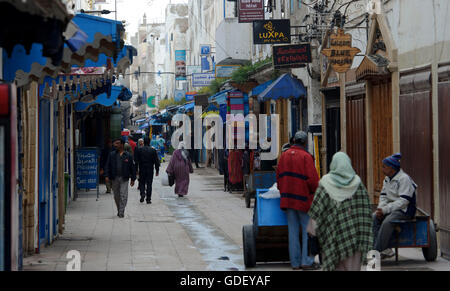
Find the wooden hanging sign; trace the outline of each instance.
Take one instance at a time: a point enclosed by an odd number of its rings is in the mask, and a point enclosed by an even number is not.
[[[337,34],[332,34],[330,37],[330,48],[324,49],[320,52],[324,55],[328,57],[328,60],[332,67],[335,72],[340,73],[345,73],[351,68],[354,58],[357,54],[361,52],[358,48],[352,46],[352,34],[345,34],[343,29],[338,29]]]

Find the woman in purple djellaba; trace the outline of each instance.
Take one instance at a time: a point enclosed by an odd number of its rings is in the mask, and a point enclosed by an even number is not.
[[[189,182],[190,182],[189,175],[191,173],[193,173],[193,169],[189,155],[188,151],[185,148],[184,142],[180,142],[178,149],[173,154],[168,167],[166,171],[169,175],[173,175],[175,178],[175,192],[180,198],[188,194]]]

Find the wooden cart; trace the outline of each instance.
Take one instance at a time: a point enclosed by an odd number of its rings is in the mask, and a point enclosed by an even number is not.
[[[256,189],[268,189],[272,187],[276,182],[276,171],[255,171],[249,175],[244,179],[245,187],[244,191],[246,207],[250,209],[251,202],[251,198],[255,198]]]

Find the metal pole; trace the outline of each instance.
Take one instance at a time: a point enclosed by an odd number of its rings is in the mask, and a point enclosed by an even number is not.
[[[346,137],[347,139],[346,126],[346,77],[346,73],[339,73],[340,91],[340,108],[341,140],[341,150],[345,152],[347,151],[347,142]]]
[[[115,21],[117,21],[117,0],[115,0]]]

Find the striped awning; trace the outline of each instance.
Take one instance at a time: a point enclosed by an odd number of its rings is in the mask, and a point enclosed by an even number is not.
[[[123,38],[124,28],[121,22],[116,21],[84,14],[78,14],[72,20],[72,24],[68,25],[65,35],[70,43],[66,44],[62,53],[62,58],[59,65],[55,65],[51,59],[42,55],[42,45],[34,43],[28,53],[23,47],[15,46],[10,58],[5,58],[4,67],[5,74],[4,79],[8,81],[12,81],[16,80],[18,87],[24,86],[28,84],[32,81],[36,81],[42,84],[46,77],[57,78],[61,73],[66,74],[70,74],[73,66],[84,67],[106,67],[110,66],[116,68],[118,72],[123,74],[125,70],[132,63],[132,58],[135,53],[131,47],[124,45]]]

